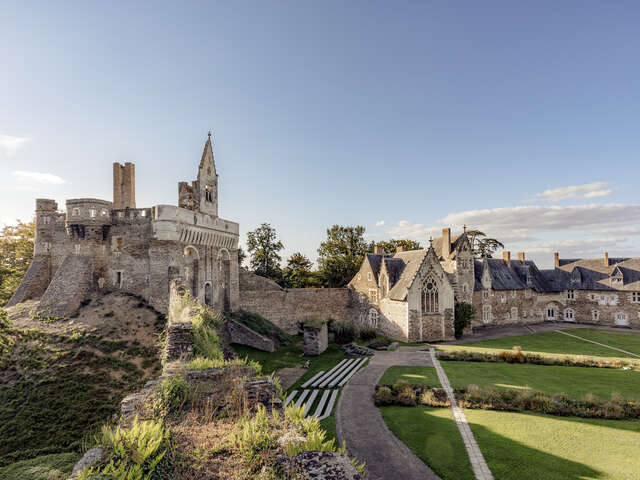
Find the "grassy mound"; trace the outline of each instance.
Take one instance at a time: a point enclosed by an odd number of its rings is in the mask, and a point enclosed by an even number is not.
[[[119,296],[116,302],[124,307],[105,317],[114,306],[109,300],[89,308],[91,316],[83,308],[73,320],[52,324],[43,324],[35,320],[19,318],[8,326],[0,330],[0,467],[22,460],[60,452],[79,451],[84,436],[119,412],[119,403],[124,396],[138,389],[149,379],[156,377],[161,369],[156,341],[156,314],[136,299]],[[104,325],[101,332],[97,327],[87,328],[87,324],[99,324],[99,318]]]
[[[58,480],[67,478],[71,473],[74,465],[79,460],[80,455],[76,453],[62,453],[41,456],[33,459],[17,462],[0,469],[0,478],[7,480]]]

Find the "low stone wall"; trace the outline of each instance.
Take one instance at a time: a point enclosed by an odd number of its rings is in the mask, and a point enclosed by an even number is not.
[[[276,348],[273,340],[257,333],[241,323],[227,317],[226,322],[226,329],[228,333],[228,338],[230,343],[249,346],[256,349],[270,352],[274,352]]]
[[[290,334],[298,334],[298,323],[313,317],[331,318],[341,321],[353,321],[358,318],[354,311],[354,307],[352,303],[350,290],[346,288],[334,289],[329,288],[325,289],[300,289],[240,291],[240,298],[241,309],[259,314]]]

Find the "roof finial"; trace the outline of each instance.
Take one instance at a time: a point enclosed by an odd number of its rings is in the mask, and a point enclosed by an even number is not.
[[[464,233],[466,233],[467,229],[467,225],[465,224],[464,223],[463,228]]]
[[[212,134],[211,130],[210,129],[208,132],[208,137],[210,141]]]
[[[434,246],[432,245],[433,243],[433,237],[431,236],[429,237],[430,247]]]

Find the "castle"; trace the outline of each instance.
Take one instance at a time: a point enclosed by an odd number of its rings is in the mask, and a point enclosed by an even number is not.
[[[412,341],[453,339],[455,302],[471,303],[477,313],[471,326],[481,326],[536,323],[547,321],[577,322],[625,327],[640,327],[640,258],[609,258],[608,254],[598,259],[562,259],[555,252],[553,269],[539,269],[533,261],[525,260],[525,252],[520,252],[517,259],[512,259],[509,251],[504,251],[502,259],[485,258],[481,260],[473,258],[471,244],[466,232],[452,238],[450,228],[445,228],[441,237],[431,241],[430,248],[404,252],[401,247],[394,255],[384,254],[379,246],[374,253],[366,255],[359,271],[348,285],[371,305],[365,322],[396,338]]]
[[[141,296],[160,311],[167,311],[170,283],[173,278],[182,278],[201,302],[222,311],[237,310],[239,301],[238,278],[238,254],[239,224],[218,217],[218,179],[209,132],[199,165],[197,179],[191,183],[180,182],[178,186],[178,206],[158,205],[146,208],[135,208],[135,166],[131,163],[113,165],[113,201],[88,198],[66,200],[66,213],[59,213],[56,200],[36,199],[36,235],[33,261],[8,306],[14,305],[28,299],[41,299],[37,310],[43,315],[65,317],[76,311],[90,292],[120,291]]]

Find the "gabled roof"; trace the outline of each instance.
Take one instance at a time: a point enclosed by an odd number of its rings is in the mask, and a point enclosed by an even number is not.
[[[458,253],[458,249],[463,245],[464,241],[468,238],[465,232],[458,235],[451,235],[451,241],[449,258],[454,259]],[[441,236],[432,240],[431,244],[438,258],[442,258],[442,253],[443,237]]]
[[[422,250],[417,250],[395,253],[392,258],[397,262],[402,262],[403,266],[401,274],[393,287],[389,293],[389,298],[393,300],[402,300],[406,299],[407,291],[412,284],[418,271],[426,256],[428,251],[427,249],[420,249]]]

